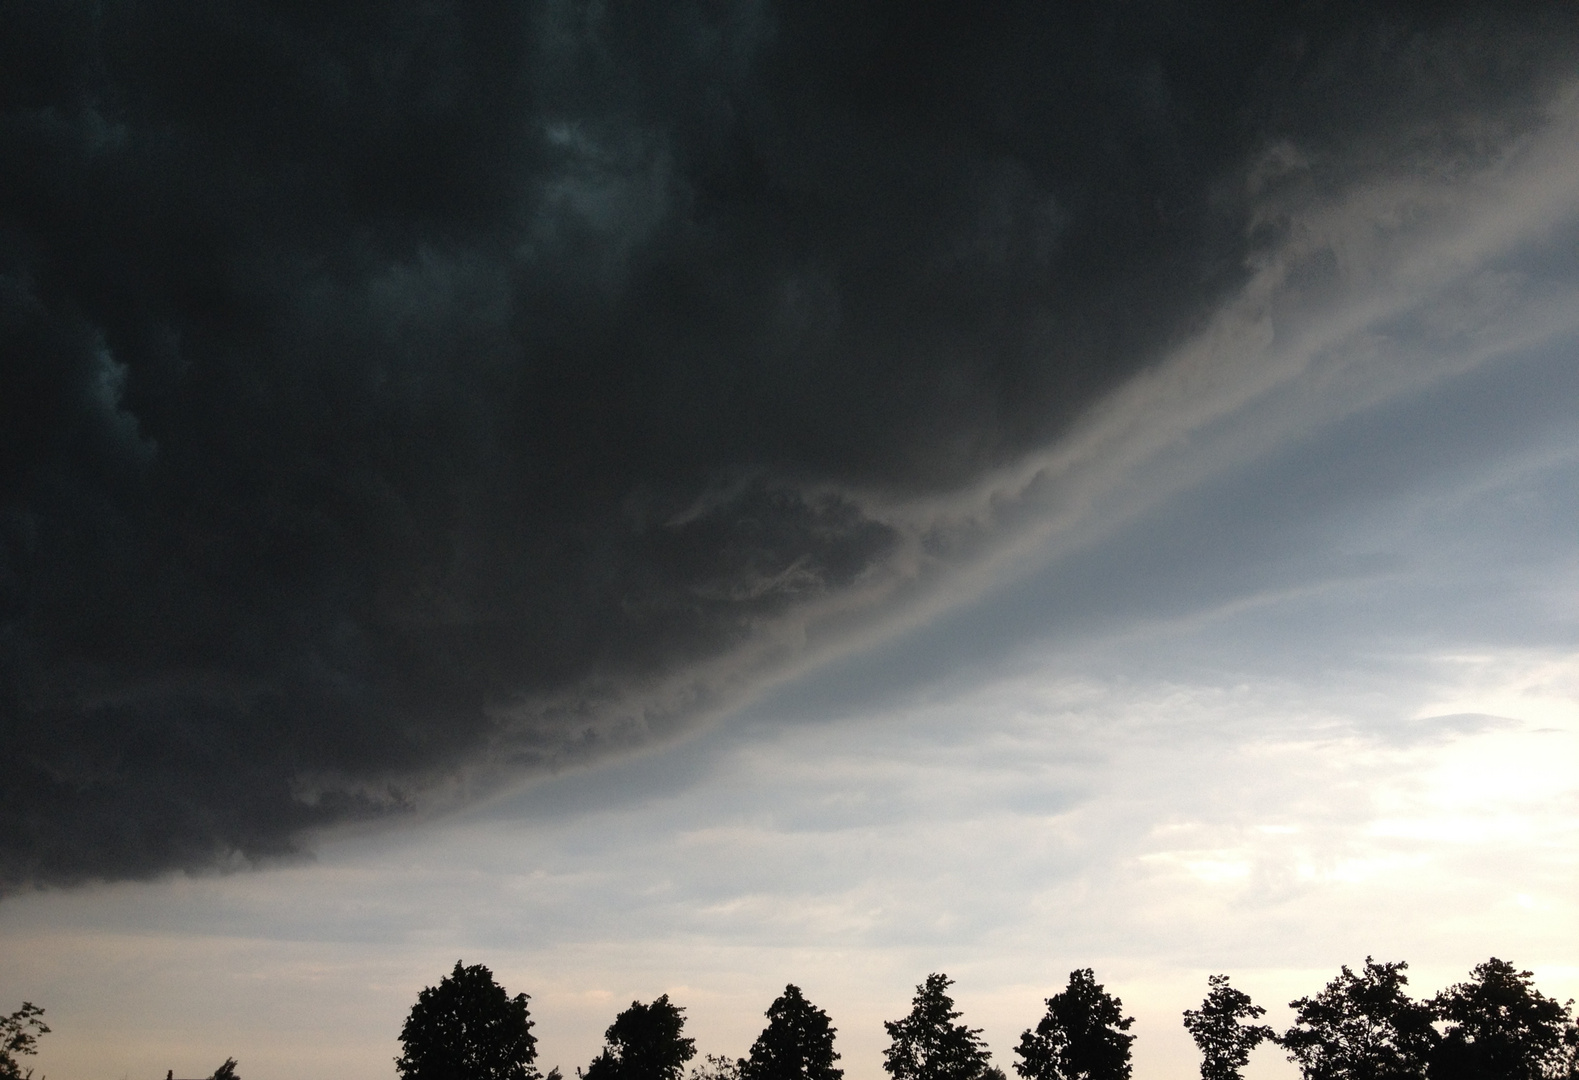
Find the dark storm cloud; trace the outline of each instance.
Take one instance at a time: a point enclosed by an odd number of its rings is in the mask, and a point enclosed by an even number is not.
[[[1083,407],[1196,325],[1239,278],[1252,242],[1244,172],[1273,145],[1299,146],[1315,177],[1404,123],[1417,141],[1445,137],[1433,118],[1483,108],[1516,128],[1573,35],[1572,15],[1337,5],[526,4],[22,3],[5,4],[0,86],[0,886],[131,876],[289,851],[305,827],[392,810],[483,759],[525,769],[593,757],[706,703],[695,695],[611,725],[599,703],[740,646],[776,617],[858,586],[899,547],[899,535],[858,493],[892,499],[954,489],[1054,436]]]

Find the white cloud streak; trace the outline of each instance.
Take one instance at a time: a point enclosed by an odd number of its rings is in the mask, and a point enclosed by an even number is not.
[[[869,492],[843,492],[904,537],[899,554],[860,586],[801,607],[785,618],[761,625],[745,646],[632,691],[617,690],[588,728],[599,732],[597,747],[641,748],[724,714],[752,696],[928,621],[1060,556],[1091,546],[1171,498],[1241,468],[1357,413],[1414,395],[1579,331],[1579,274],[1562,264],[1561,249],[1579,217],[1579,89],[1567,88],[1551,101],[1544,125],[1474,165],[1408,159],[1336,193],[1314,194],[1299,182],[1300,163],[1278,147],[1268,152],[1293,195],[1268,196],[1262,222],[1276,223],[1282,238],[1200,334],[1096,406],[1066,437],[961,493],[896,503]],[[580,686],[563,699],[524,702],[500,715],[508,730],[587,699]],[[499,754],[510,757],[511,736],[506,733]],[[1266,168],[1249,173],[1261,185]]]

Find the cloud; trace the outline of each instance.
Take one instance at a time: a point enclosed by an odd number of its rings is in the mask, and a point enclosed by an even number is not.
[[[1511,346],[1475,338],[1477,326],[1556,334],[1566,278],[1530,265],[1492,273],[1508,239],[1533,237],[1565,214],[1564,105],[1552,112],[1553,70],[1574,37],[1572,12],[1375,11],[1368,5],[1250,17],[1205,5],[1118,16],[1106,6],[945,14],[908,4],[625,6],[411,4],[298,11],[241,3],[28,7],[6,41],[0,90],[0,440],[0,747],[12,770],[0,792],[0,884],[65,883],[287,854],[307,829],[487,789],[505,777],[593,761],[667,737],[831,649],[982,554],[1104,526],[1128,485],[1175,492],[1213,469],[1211,455],[1173,453],[1254,401],[1341,381],[1355,409],[1439,368],[1411,354],[1365,366],[1355,339],[1415,318],[1416,345],[1462,370]],[[1264,431],[1238,430],[1233,461],[1296,430],[1297,400]],[[1345,408],[1323,396],[1310,424]]]
[[[162,1054],[248,1053],[264,1076],[308,1068],[333,1030],[352,1076],[385,1070],[400,1016],[458,956],[488,962],[508,987],[532,993],[546,1065],[585,1063],[621,1004],[667,991],[685,1006],[701,1050],[739,1055],[761,1027],[761,1008],[792,978],[833,1015],[850,1076],[881,1077],[882,1020],[901,1015],[915,980],[938,968],[959,977],[965,1015],[984,1028],[1000,1064],[1072,967],[1088,966],[1141,1017],[1137,1053],[1156,1076],[1194,1076],[1199,1061],[1177,1021],[1221,969],[1274,1011],[1369,952],[1409,960],[1417,995],[1448,984],[1492,953],[1535,967],[1542,990],[1567,997],[1574,984],[1571,943],[1579,672],[1572,650],[1511,649],[1387,658],[1385,675],[1236,668],[1238,636],[1208,628],[1191,642],[1219,666],[1166,664],[1173,628],[1155,626],[1122,640],[1026,652],[986,678],[976,674],[880,708],[825,712],[816,724],[755,717],[659,754],[536,785],[508,804],[399,832],[335,837],[318,863],[245,879],[211,876],[16,898],[0,914],[17,991],[30,986],[64,1016],[44,1064],[111,1062],[149,1072]],[[83,966],[110,974],[82,987]],[[1237,616],[1265,628],[1267,610]],[[1156,648],[1151,671],[1132,658]],[[1297,619],[1310,598],[1287,599]]]

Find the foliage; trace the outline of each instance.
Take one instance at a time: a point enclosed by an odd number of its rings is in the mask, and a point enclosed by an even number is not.
[[[240,1080],[237,1071],[237,1063],[235,1059],[227,1057],[226,1061],[214,1071],[210,1080]]]
[[[402,1080],[539,1080],[535,1065],[536,1043],[528,1010],[529,996],[523,993],[510,997],[484,965],[463,966],[458,960],[452,973],[434,987],[422,989],[400,1035],[404,1053],[394,1061]]]
[[[578,1068],[578,1074],[586,1080],[680,1080],[686,1062],[695,1057],[694,1040],[680,1036],[684,1023],[683,1008],[673,1005],[665,993],[648,1005],[634,1000],[630,1008],[620,1013],[605,1033],[606,1045],[583,1074]]]
[[[1131,1074],[1130,1047],[1134,1037],[1125,1033],[1135,1020],[1122,1014],[1122,1002],[1096,982],[1091,968],[1071,972],[1066,990],[1046,1000],[1047,1012],[1034,1030],[1025,1030],[1015,1053],[1022,1059],[1014,1064],[1015,1071],[1026,1080],[1128,1080]]]
[[[1369,956],[1359,976],[1347,967],[1314,998],[1301,998],[1289,1004],[1296,1010],[1296,1022],[1280,1040],[1307,1080],[1420,1080],[1436,1040],[1430,1007],[1410,999],[1404,990],[1406,962],[1376,964]]]
[[[1494,957],[1472,969],[1470,981],[1443,990],[1430,1002],[1437,1018],[1448,1025],[1431,1059],[1431,1080],[1546,1080],[1574,1075],[1579,1037],[1567,1007],[1533,990],[1531,971],[1518,971],[1510,964]]]
[[[692,1066],[687,1075],[687,1080],[741,1080],[744,1059],[733,1059],[720,1055],[708,1054],[697,1064]]]
[[[0,1019],[0,1080],[28,1080],[32,1075],[32,1068],[23,1070],[16,1057],[36,1055],[38,1036],[50,1033],[50,1028],[40,1019],[45,1009],[24,1001],[21,1007],[6,1017]]]
[[[946,989],[953,983],[945,974],[933,973],[918,985],[910,1014],[903,1019],[883,1024],[892,1042],[885,1052],[884,1069],[897,1080],[985,1080],[991,1071],[990,1055],[980,1037],[980,1031],[954,1022],[960,1015]]]
[[[741,1062],[740,1080],[842,1080],[843,1072],[833,1064],[841,1056],[833,1049],[835,1031],[826,1013],[806,1000],[798,987],[790,983],[765,1012],[769,1022],[751,1048],[748,1058]]]
[[[1369,956],[1359,974],[1346,967],[1319,994],[1292,1001],[1296,1021],[1282,1036],[1257,1021],[1266,1014],[1223,975],[1212,975],[1201,1007],[1183,1012],[1183,1023],[1202,1053],[1201,1080],[1239,1080],[1253,1049],[1266,1040],[1283,1046],[1306,1080],[1579,1080],[1579,1032],[1571,1008],[1534,990],[1533,975],[1495,957],[1473,968],[1469,980],[1443,990],[1428,1002],[1413,1001],[1407,993],[1406,963],[1377,963]],[[421,992],[401,1035],[404,1053],[396,1062],[403,1080],[562,1080],[557,1069],[540,1079],[525,993],[509,998],[485,966],[464,967],[458,960],[451,975]],[[1130,1080],[1133,1020],[1086,968],[1071,972],[1067,989],[1045,1000],[1046,1013],[1035,1028],[1023,1031],[1014,1068],[1022,1080]],[[895,1080],[1003,1080],[977,1030],[958,1022],[948,976],[934,972],[917,987],[908,1016],[884,1024],[891,1041],[884,1053],[884,1070]],[[684,1080],[843,1080],[829,1017],[790,983],[765,1011],[768,1022],[744,1059],[707,1055]],[[605,1047],[585,1070],[575,1070],[580,1080],[683,1080],[685,1064],[695,1058],[695,1040],[683,1037],[684,1011],[663,995],[647,1006],[636,1000],[608,1026]],[[31,1080],[17,1065],[17,1056],[36,1053],[37,1036],[48,1032],[38,1007],[28,1004],[0,1021],[0,1080]],[[227,1059],[210,1080],[238,1080],[235,1059]]]
[[[1203,1056],[1200,1073],[1203,1080],[1241,1080],[1241,1070],[1247,1064],[1250,1052],[1263,1041],[1276,1038],[1275,1032],[1268,1026],[1244,1022],[1258,1019],[1265,1014],[1265,1009],[1253,1004],[1249,997],[1231,986],[1227,975],[1209,976],[1209,991],[1199,1010],[1184,1011],[1184,1025],[1198,1046]]]

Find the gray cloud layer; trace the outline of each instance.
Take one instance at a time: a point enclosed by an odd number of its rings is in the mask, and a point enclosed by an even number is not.
[[[1530,126],[1577,29],[1571,9],[1334,5],[1282,12],[1230,5],[1008,5],[970,14],[926,5],[263,4],[13,4],[0,54],[0,701],[0,887],[132,876],[290,851],[303,828],[397,809],[483,761],[510,772],[590,759],[677,726],[707,705],[711,675],[689,680],[659,707],[612,709],[624,695],[728,656],[804,606],[856,595],[928,532],[881,509],[959,491],[1056,437],[1083,410],[1203,323],[1283,228],[1274,210],[1400,155],[1449,167],[1484,161]]]

